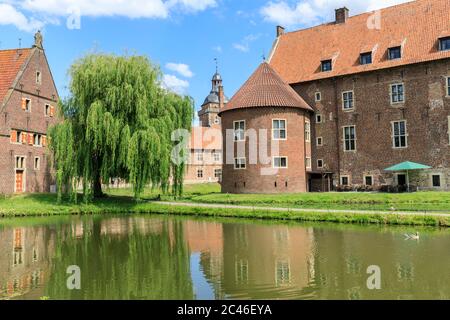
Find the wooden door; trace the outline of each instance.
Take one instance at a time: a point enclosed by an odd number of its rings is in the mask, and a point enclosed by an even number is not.
[[[22,171],[16,171],[16,193],[22,193],[23,191],[23,182],[24,172]]]

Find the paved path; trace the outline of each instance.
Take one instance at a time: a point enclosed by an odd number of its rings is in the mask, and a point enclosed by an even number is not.
[[[405,216],[412,215],[421,215],[441,217],[450,217],[450,213],[443,213],[419,211],[415,212],[409,211],[386,211],[376,210],[372,211],[368,210],[344,210],[324,209],[320,209],[288,208],[272,207],[250,206],[231,205],[221,204],[213,204],[195,203],[173,202],[165,202],[159,201],[157,202],[152,202],[157,204],[171,206],[198,207],[205,208],[228,209],[238,209],[255,210],[260,209],[269,211],[280,212],[303,212],[308,213],[312,212],[317,213],[339,213],[346,214],[350,213],[371,215],[372,214],[382,214],[401,215]]]

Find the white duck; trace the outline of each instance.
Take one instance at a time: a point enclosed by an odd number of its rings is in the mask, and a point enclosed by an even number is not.
[[[416,232],[416,234],[405,234],[406,240],[418,240],[420,239],[420,235],[419,232]]]

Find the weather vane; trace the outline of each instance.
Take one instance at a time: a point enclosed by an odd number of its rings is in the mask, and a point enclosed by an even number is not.
[[[218,60],[219,59],[215,58],[214,59],[216,66],[216,73],[218,73]]]

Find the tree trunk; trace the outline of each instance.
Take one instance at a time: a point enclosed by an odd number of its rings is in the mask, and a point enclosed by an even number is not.
[[[102,185],[100,173],[98,166],[98,162],[97,156],[95,160],[94,158],[94,173],[93,190],[93,194],[94,198],[100,198],[104,197],[104,193],[102,191]]]

